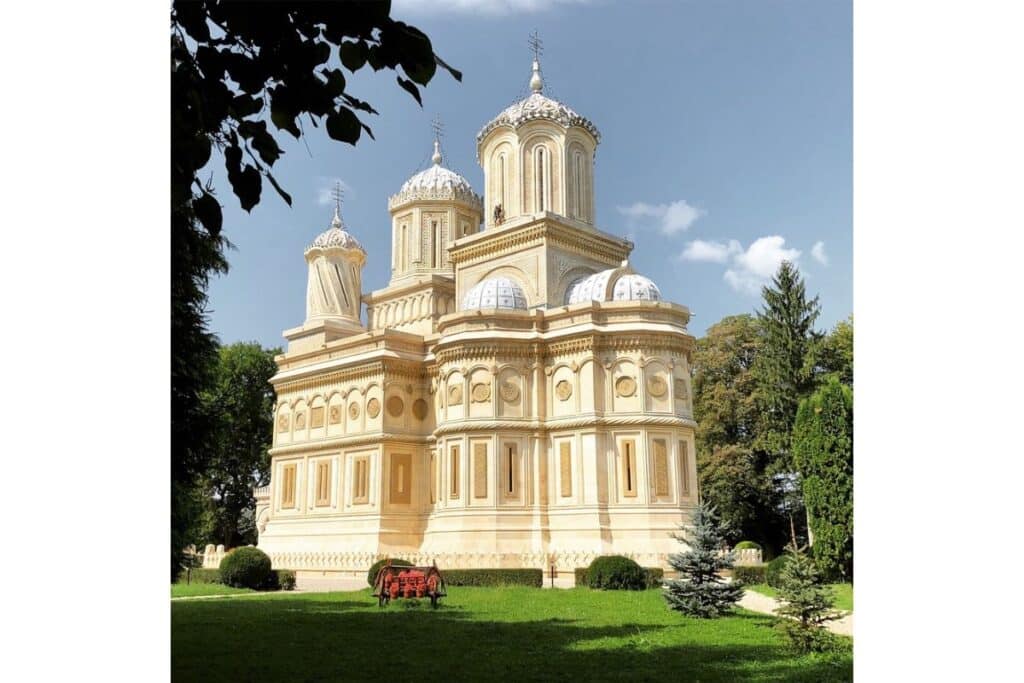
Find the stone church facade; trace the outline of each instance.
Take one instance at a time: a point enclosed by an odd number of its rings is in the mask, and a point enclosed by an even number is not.
[[[543,93],[543,80],[535,60],[530,95],[503,111],[477,134],[478,157],[484,171],[484,197],[478,196],[465,178],[445,168],[436,139],[432,166],[410,178],[388,202],[392,226],[391,280],[386,288],[363,294],[360,275],[367,254],[336,212],[332,224],[307,248],[308,281],[305,323],[284,333],[288,343],[272,382],[277,393],[270,485],[256,491],[259,543],[277,567],[297,570],[300,580],[359,576],[379,557],[392,556],[447,567],[533,567],[571,572],[601,554],[624,554],[647,566],[666,566],[666,555],[680,548],[670,534],[686,521],[698,498],[689,364],[696,340],[687,332],[688,308],[663,300],[655,283],[633,271],[627,259],[634,245],[595,226],[593,168],[599,134],[593,123]]]

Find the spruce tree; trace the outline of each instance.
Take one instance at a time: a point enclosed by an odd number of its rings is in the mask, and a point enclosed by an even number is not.
[[[833,610],[834,597],[830,588],[824,584],[823,579],[813,559],[792,543],[787,549],[789,560],[781,571],[778,595],[781,605],[774,611],[785,618],[778,624],[794,647],[801,652],[820,651],[829,649],[834,641],[831,634],[825,629],[824,623],[842,617],[839,613]]]
[[[825,577],[837,577],[849,582],[853,573],[853,403],[851,390],[833,376],[821,389],[800,404],[794,429],[793,445],[794,461],[801,475],[803,496],[813,542],[814,558]]]
[[[719,573],[723,570],[733,568],[733,553],[724,553],[724,536],[713,507],[702,501],[695,509],[690,528],[681,527],[682,534],[673,534],[674,538],[690,547],[687,551],[669,555],[669,564],[680,573],[678,579],[663,581],[665,597],[671,609],[702,618],[715,618],[728,612],[743,595],[743,587],[735,583],[726,583]]]

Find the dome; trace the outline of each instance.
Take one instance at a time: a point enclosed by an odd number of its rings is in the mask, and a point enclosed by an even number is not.
[[[658,301],[662,299],[660,291],[656,284],[647,277],[620,268],[606,270],[583,277],[571,283],[566,292],[565,303],[569,305],[589,301],[617,301],[640,300]],[[616,274],[610,298],[606,298],[609,282]]]
[[[357,250],[366,253],[365,249],[352,234],[346,231],[340,216],[339,210],[336,208],[335,213],[330,226],[327,230],[318,235],[305,252],[315,249],[338,248]]]
[[[468,180],[459,174],[440,165],[442,160],[437,140],[436,143],[431,167],[412,176],[402,185],[398,193],[389,199],[389,209],[419,199],[458,199],[482,207],[482,200],[474,191]]]
[[[483,280],[468,291],[464,297],[461,309],[466,310],[493,308],[527,310],[527,299],[520,285],[510,278],[504,277],[496,277]]]
[[[539,74],[539,64],[535,61],[533,65],[534,73],[530,84],[533,92],[527,97],[509,106],[483,127],[477,135],[478,145],[488,133],[500,126],[518,127],[529,121],[539,119],[549,120],[568,128],[575,125],[588,131],[596,141],[600,141],[600,133],[593,123],[564,104],[542,94],[543,83]]]

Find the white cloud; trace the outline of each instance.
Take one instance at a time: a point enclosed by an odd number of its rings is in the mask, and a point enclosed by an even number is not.
[[[342,179],[334,177],[326,177],[320,176],[318,180],[317,197],[316,201],[319,206],[333,205],[335,201],[334,196],[334,190],[337,184],[340,184],[343,192],[343,202],[352,199],[356,196],[353,188]]]
[[[689,242],[681,254],[682,260],[695,261],[701,261],[717,263],[726,263],[730,255],[743,251],[740,242],[731,239],[728,244],[710,241],[695,240]]]
[[[516,13],[534,13],[549,9],[557,5],[579,5],[588,4],[592,0],[394,0],[392,15],[400,19],[402,14],[414,15],[452,13],[476,13],[494,15],[504,15]]]
[[[828,258],[825,250],[823,241],[818,241],[812,246],[811,253],[812,257],[823,266],[828,266]]]
[[[784,248],[785,239],[777,235],[758,238],[744,251],[742,249],[733,254],[732,265],[724,274],[725,281],[736,291],[757,294],[762,286],[774,275],[783,261],[789,261],[796,264],[801,254],[800,250]]]
[[[643,202],[637,202],[627,207],[617,207],[619,212],[630,219],[631,223],[650,224],[646,219],[652,219],[663,234],[670,235],[686,231],[699,217],[704,216],[706,212],[689,204],[686,200],[678,200],[668,204],[660,204],[654,205]]]

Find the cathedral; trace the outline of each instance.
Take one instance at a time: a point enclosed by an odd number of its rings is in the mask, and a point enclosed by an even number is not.
[[[631,242],[597,228],[594,206],[594,163],[600,133],[591,121],[547,95],[536,57],[528,96],[503,110],[477,133],[477,155],[484,172],[483,198],[462,176],[446,168],[436,137],[431,166],[408,179],[388,201],[392,240],[390,281],[384,289],[363,293],[360,278],[368,254],[346,227],[337,206],[329,228],[314,238],[304,254],[308,269],[305,321],[284,333],[288,350],[278,357],[270,485],[256,490],[258,542],[277,568],[294,569],[301,584],[360,578],[379,557],[398,557],[443,568],[555,567],[562,576],[604,554],[623,554],[646,566],[667,567],[667,554],[681,550],[672,533],[687,520],[698,498],[689,364],[696,340],[688,332],[689,309],[663,299],[656,284],[630,267]]]

